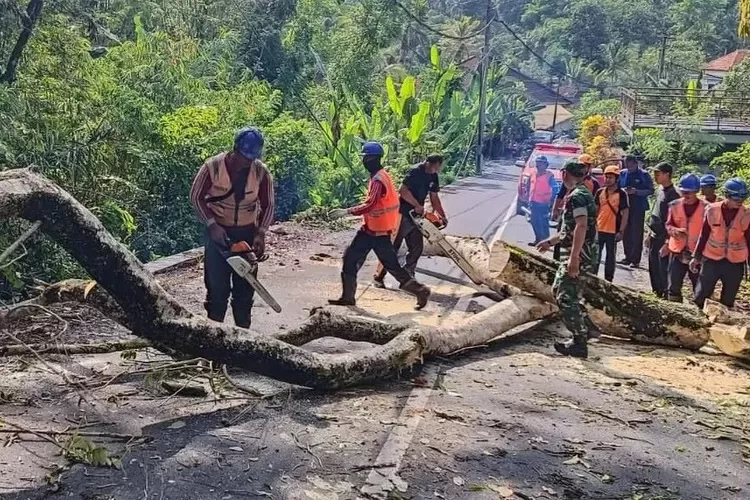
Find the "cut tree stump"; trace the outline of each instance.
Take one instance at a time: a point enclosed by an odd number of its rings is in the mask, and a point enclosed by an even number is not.
[[[150,341],[155,348],[182,353],[245,369],[287,382],[320,389],[333,389],[380,380],[420,364],[426,356],[446,354],[493,339],[518,326],[547,317],[555,312],[555,306],[529,296],[512,296],[466,321],[459,327],[430,328],[420,327],[390,328],[375,320],[341,318],[329,311],[321,311],[295,331],[281,336],[295,343],[304,343],[316,338],[339,335],[344,338],[370,338],[382,344],[358,353],[329,355],[317,354],[270,336],[197,317],[164,290],[149,271],[103,227],[96,217],[69,194],[47,179],[27,169],[0,171],[0,218],[20,217],[33,222],[40,221],[42,231],[60,244],[80,263],[97,283],[91,293],[91,304],[99,306],[137,335]],[[72,297],[85,296],[85,285],[68,283],[65,293]],[[98,295],[101,290],[106,291],[111,301]]]

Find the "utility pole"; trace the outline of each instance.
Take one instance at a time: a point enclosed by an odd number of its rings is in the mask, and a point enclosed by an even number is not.
[[[480,104],[478,126],[478,136],[476,156],[476,171],[477,175],[481,175],[484,161],[483,155],[484,135],[486,124],[486,95],[487,91],[486,87],[486,83],[489,64],[490,26],[492,11],[492,0],[487,0],[484,36],[484,44],[479,68],[480,74]]]
[[[559,94],[560,90],[561,78],[556,76],[555,78],[556,82],[555,95],[555,99],[553,115],[552,126],[552,132],[554,133],[557,121],[557,117],[559,100]]]
[[[669,37],[665,34],[662,38],[662,42],[660,51],[659,62],[659,67],[658,80],[659,84],[664,79],[665,59],[667,41]]]

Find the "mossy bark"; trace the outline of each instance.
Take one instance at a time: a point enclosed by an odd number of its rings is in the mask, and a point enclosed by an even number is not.
[[[81,264],[98,284],[92,295],[92,303],[100,306],[139,336],[149,340],[155,346],[249,370],[287,382],[315,388],[332,389],[381,380],[422,362],[425,356],[443,354],[473,345],[481,344],[521,324],[543,318],[554,312],[553,307],[530,297],[515,297],[501,302],[469,320],[462,328],[434,329],[430,328],[389,326],[374,320],[368,325],[366,317],[354,319],[324,317],[327,313],[321,312],[299,329],[281,336],[298,345],[323,336],[338,336],[355,340],[368,338],[383,344],[355,354],[324,355],[311,352],[273,337],[248,330],[212,322],[194,315],[165,291],[153,276],[127,249],[114,239],[91,213],[66,192],[45,178],[26,169],[0,172],[0,218],[18,217],[42,223],[41,230],[55,240]],[[80,282],[64,293],[72,297],[82,295]],[[100,295],[103,289],[111,300]]]
[[[709,339],[709,322],[705,315],[695,307],[667,302],[626,287],[609,283],[594,276],[586,275],[582,277],[582,295],[592,321],[606,334],[647,343],[696,349],[704,345]],[[548,303],[556,302],[551,288],[558,266],[555,261],[503,242],[496,242],[491,251],[481,238],[447,236],[448,240],[461,252],[483,267],[477,267],[483,275],[485,285],[497,292],[505,295],[528,294]],[[433,255],[443,255],[439,248],[428,245],[426,252]]]

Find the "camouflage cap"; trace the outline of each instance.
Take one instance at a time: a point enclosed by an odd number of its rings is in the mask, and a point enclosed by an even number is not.
[[[574,161],[570,161],[566,163],[562,169],[563,172],[567,172],[575,177],[581,178],[586,175],[587,166],[581,163]]]

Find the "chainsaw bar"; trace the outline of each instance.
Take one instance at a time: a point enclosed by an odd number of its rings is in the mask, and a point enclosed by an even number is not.
[[[258,280],[253,274],[257,268],[257,264],[253,264],[241,256],[236,255],[227,258],[227,262],[237,274],[245,279],[262,299],[276,312],[280,313],[282,309],[278,303],[271,295],[268,291]]]
[[[436,245],[469,277],[471,281],[477,285],[483,284],[482,280],[477,271],[453,245],[449,242],[438,228],[431,222],[426,219],[415,214],[411,214],[412,218],[422,234],[429,243]]]

